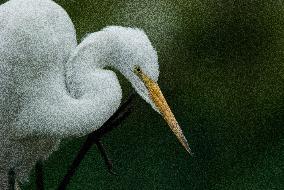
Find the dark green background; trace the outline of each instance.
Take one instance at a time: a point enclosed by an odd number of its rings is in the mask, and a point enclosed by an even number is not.
[[[57,0],[59,4],[65,8],[75,25],[79,41],[87,33],[97,31],[108,25],[119,25],[143,28],[148,35],[158,52],[161,73],[159,83],[195,154],[194,158],[187,155],[170,131],[161,117],[156,113],[141,98],[136,101],[135,110],[120,128],[107,135],[103,140],[119,176],[113,176],[108,173],[95,146],[83,161],[70,184],[68,189],[88,190],[93,189],[214,189],[284,189],[284,99],[284,1],[279,0],[269,1],[252,1],[182,0],[178,1],[162,0],[133,1],[127,0],[117,1],[85,0],[78,1]],[[67,169],[84,139],[65,139],[58,150],[44,164],[44,176],[47,189],[55,188]],[[119,74],[125,97],[130,89],[129,83]],[[26,189],[34,189],[34,171],[31,177],[31,184],[26,184]]]

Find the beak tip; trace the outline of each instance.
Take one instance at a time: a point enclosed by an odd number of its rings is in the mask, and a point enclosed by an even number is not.
[[[188,149],[187,151],[189,154],[189,155],[193,157],[194,155],[194,153],[190,150],[192,149]]]
[[[177,136],[179,141],[180,141],[181,144],[190,155],[193,156],[194,154],[189,146],[188,142],[187,141],[187,140],[183,134],[182,132],[181,134]]]
[[[186,151],[188,152],[190,156],[194,156],[194,154],[188,145],[186,146],[185,147]]]

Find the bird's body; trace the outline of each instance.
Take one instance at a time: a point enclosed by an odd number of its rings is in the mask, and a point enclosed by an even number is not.
[[[90,34],[78,45],[76,39],[76,33],[71,20],[63,8],[50,0],[12,0],[0,6],[0,125],[0,189],[7,189],[8,172],[11,168],[15,171],[17,180],[24,181],[27,177],[30,170],[38,159],[45,159],[55,150],[62,138],[70,136],[82,136],[100,127],[117,109],[121,102],[122,92],[117,77],[113,71],[104,69],[107,65],[119,71],[128,79],[139,94],[158,111],[162,114],[169,124],[179,130],[173,131],[176,135],[181,132],[176,121],[163,100],[157,103],[150,98],[151,89],[148,94],[147,83],[143,83],[142,79],[149,76],[149,80],[155,83],[158,79],[159,71],[156,52],[144,32],[138,29],[119,27],[109,27],[101,31]],[[134,72],[136,65],[143,70],[143,76],[140,81],[139,74]],[[185,138],[179,134],[180,140],[187,149]],[[156,91],[151,95],[160,97],[160,92]],[[164,109],[158,109],[161,104]]]
[[[10,168],[14,169],[19,180],[23,181],[37,160],[46,158],[57,146],[62,137],[84,135],[99,127],[116,109],[120,105],[121,93],[119,84],[114,74],[110,71],[105,71],[87,72],[85,76],[84,85],[93,85],[83,98],[75,99],[71,97],[66,88],[64,67],[70,55],[77,45],[76,36],[73,24],[67,14],[61,7],[49,0],[12,0],[0,6],[0,119],[1,123],[0,132],[0,189],[7,189],[7,175]],[[103,117],[96,119],[96,112],[106,112]],[[111,105],[110,109],[98,105]],[[105,92],[109,96],[100,96]],[[105,97],[98,101],[98,97]],[[24,128],[29,125],[29,129]],[[95,84],[92,80],[96,80]]]

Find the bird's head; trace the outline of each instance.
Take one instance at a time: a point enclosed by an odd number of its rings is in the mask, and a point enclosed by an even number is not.
[[[132,85],[140,96],[148,102],[157,111],[159,111],[156,106],[151,99],[149,95],[148,90],[138,74],[140,72],[142,72],[154,81],[157,82],[159,74],[158,56],[150,41],[147,36],[142,30],[134,28],[130,28],[117,26],[110,26],[102,30],[104,31],[108,37],[108,47],[112,47],[109,56],[111,61],[111,65],[118,70],[130,81]]]
[[[104,65],[109,65],[120,71],[130,82],[139,95],[151,105],[157,112],[161,114],[168,124],[171,129],[188,152],[191,153],[189,146],[185,137],[165,99],[157,83],[159,74],[158,56],[156,51],[145,33],[140,29],[115,26],[105,27],[101,32],[96,34],[96,42],[104,44],[99,46],[105,46],[103,52],[109,52],[104,57]],[[96,61],[100,63],[100,60]]]

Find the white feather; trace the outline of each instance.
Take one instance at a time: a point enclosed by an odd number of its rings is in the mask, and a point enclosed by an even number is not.
[[[48,157],[57,147],[61,139],[68,136],[82,136],[100,127],[117,109],[121,101],[122,92],[117,78],[114,72],[103,69],[107,66],[117,69],[129,80],[137,91],[145,100],[153,105],[148,96],[146,88],[133,71],[134,67],[138,65],[153,79],[157,81],[159,73],[157,55],[148,38],[142,30],[115,26],[107,27],[101,31],[90,34],[77,46],[75,29],[68,15],[60,6],[49,0],[12,0],[0,6],[0,125],[0,189],[7,189],[7,173],[10,168],[14,168],[17,178],[21,181],[27,179],[28,173],[38,159]]]

